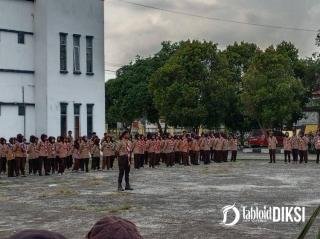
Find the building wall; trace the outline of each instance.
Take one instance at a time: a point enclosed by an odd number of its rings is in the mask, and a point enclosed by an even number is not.
[[[94,115],[93,130],[102,135],[104,131],[105,121],[105,110],[104,99],[105,95],[104,78],[104,28],[103,1],[99,0],[57,0],[53,1],[37,0],[37,4],[43,4],[46,12],[45,21],[47,26],[46,47],[44,51],[47,56],[46,89],[47,93],[46,97],[47,105],[46,115],[47,119],[47,134],[58,135],[60,132],[60,102],[64,102],[68,103],[68,130],[74,130],[73,107],[73,103],[81,103],[81,134],[86,135],[87,130],[86,109],[86,104],[94,104]],[[59,32],[68,33],[68,43],[67,58],[68,74],[60,74]],[[80,42],[81,54],[80,59],[81,75],[77,75],[73,74],[73,34],[81,34]],[[93,47],[94,51],[93,68],[94,76],[86,75],[86,36],[93,36]],[[41,121],[44,116],[42,116],[38,119]]]
[[[0,117],[0,136],[5,138],[8,139],[15,136],[19,133],[24,133],[24,117],[22,116],[18,116],[18,107],[16,106],[11,106],[1,105],[0,108],[1,112]],[[35,111],[33,106],[26,106],[26,126],[25,130],[26,130],[25,134],[28,139],[35,131]]]
[[[101,136],[105,130],[105,91],[104,82],[105,78],[104,65],[104,31],[103,0],[56,0],[52,1],[44,0],[29,1],[21,0],[0,0],[0,29],[7,29],[35,33],[25,35],[25,44],[18,44],[18,33],[0,31],[0,69],[6,69],[32,71],[36,73],[10,73],[0,72],[0,89],[6,89],[0,95],[0,102],[22,103],[22,87],[25,91],[25,102],[35,104],[27,107],[26,114],[27,138],[32,134],[39,135],[43,133],[56,136],[60,134],[60,102],[68,103],[68,130],[74,130],[74,124],[73,103],[81,103],[81,134],[85,135],[87,131],[87,115],[86,108],[87,104],[94,104],[93,129]],[[4,105],[0,117],[0,134],[8,137],[23,132],[23,117],[18,116],[18,105]],[[60,41],[59,36],[60,32],[68,33],[68,43],[67,60],[69,74],[60,74]],[[81,34],[81,75],[73,74],[73,34]],[[93,36],[93,75],[86,75],[86,36]]]
[[[25,102],[34,104],[34,74],[16,73],[0,72],[0,87],[1,91],[0,98],[0,102],[6,104],[0,104],[1,111],[0,118],[0,136],[8,138],[24,132],[24,117],[18,115],[18,107],[17,103],[22,103],[22,88],[24,88],[25,94]],[[12,32],[0,31],[0,69],[19,70],[34,71],[34,36],[30,34],[25,35],[25,44],[18,44],[18,33]],[[5,30],[9,30],[29,32],[33,32],[33,24],[34,4],[31,2],[20,0],[0,0],[0,29]],[[25,129],[27,137],[35,133],[35,111],[34,106],[26,106],[26,127]]]

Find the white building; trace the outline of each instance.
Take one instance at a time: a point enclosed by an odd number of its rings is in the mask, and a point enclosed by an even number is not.
[[[0,133],[0,137],[10,137],[22,132],[28,137],[33,134],[38,135],[45,133],[49,135],[57,136],[71,130],[77,135],[90,135],[93,131],[100,135],[105,131],[105,99],[104,44],[104,25],[103,0],[0,0]]]

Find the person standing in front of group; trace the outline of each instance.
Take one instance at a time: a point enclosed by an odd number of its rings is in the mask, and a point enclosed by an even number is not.
[[[119,168],[118,183],[118,191],[124,191],[122,184],[123,176],[125,176],[125,184],[126,182],[125,190],[133,190],[130,185],[129,179],[130,167],[130,162],[129,157],[130,151],[127,150],[130,148],[129,136],[129,132],[125,131],[121,134],[120,138],[120,142],[119,142],[116,147],[116,151],[118,155],[118,164]]]
[[[274,136],[272,131],[269,132],[268,142],[268,146],[270,158],[270,162],[268,163],[275,163],[276,161],[276,149],[278,142],[275,136]]]
[[[238,143],[238,139],[235,133],[230,139],[229,143],[231,154],[231,162],[235,162],[237,158]]]
[[[319,164],[320,148],[320,130],[318,130],[317,134],[314,139],[314,144],[316,151],[317,158],[316,159],[316,163]]]
[[[291,138],[289,137],[289,133],[287,132],[286,131],[285,136],[283,139],[284,152],[285,162],[286,164],[288,160],[289,164],[291,160],[291,153],[292,149]]]

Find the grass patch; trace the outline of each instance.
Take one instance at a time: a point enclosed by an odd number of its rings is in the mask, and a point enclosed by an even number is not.
[[[111,207],[103,205],[102,206],[96,205],[90,205],[86,206],[82,205],[76,205],[71,207],[72,210],[78,211],[82,211],[100,213],[107,213],[116,214],[124,211],[128,211],[133,208],[132,205],[126,203],[115,207]]]
[[[80,195],[78,194],[80,193],[68,187],[64,186],[61,187],[53,188],[52,191],[46,191],[40,194],[39,197],[40,198],[44,198],[57,197],[62,196],[67,197]]]

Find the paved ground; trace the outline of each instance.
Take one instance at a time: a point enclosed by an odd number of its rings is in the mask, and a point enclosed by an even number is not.
[[[313,161],[306,165],[285,165],[282,161],[275,164],[269,164],[264,160],[254,160],[258,157],[262,158],[267,155],[250,155],[240,154],[241,159],[247,158],[252,160],[240,160],[236,163],[212,164],[208,166],[203,165],[190,167],[177,166],[173,168],[162,167],[152,170],[148,168],[140,170],[132,170],[131,177],[132,185],[136,189],[129,193],[119,193],[115,190],[117,170],[106,172],[93,172],[88,174],[78,173],[68,173],[64,176],[36,177],[9,179],[2,177],[0,181],[0,238],[5,238],[18,230],[29,228],[35,228],[48,229],[61,232],[70,239],[84,238],[85,234],[97,220],[107,214],[116,214],[134,221],[145,238],[150,239],[162,238],[166,239],[221,238],[240,239],[263,238],[296,238],[304,224],[282,223],[277,224],[271,223],[254,224],[250,223],[241,223],[231,228],[227,228],[219,224],[222,219],[221,208],[227,204],[245,205],[272,206],[302,205],[306,206],[306,216],[309,217],[320,201],[320,166]],[[315,238],[317,228],[314,226],[308,238]],[[320,219],[315,222],[320,226]]]

